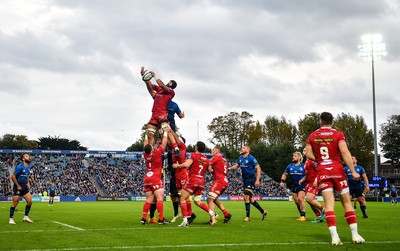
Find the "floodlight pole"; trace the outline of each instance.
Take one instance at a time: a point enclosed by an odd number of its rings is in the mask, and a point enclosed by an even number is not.
[[[373,108],[373,117],[374,151],[374,175],[379,177],[379,173],[378,152],[377,130],[376,119],[376,111],[375,88],[375,75],[374,64],[375,58],[379,58],[386,55],[385,44],[381,42],[382,38],[380,34],[369,34],[362,37],[363,42],[364,44],[359,47],[361,51],[360,56],[367,59],[371,58],[372,74],[372,86]]]
[[[374,174],[375,176],[379,176],[378,163],[378,155],[377,138],[377,134],[376,115],[376,109],[375,90],[375,83],[374,64],[374,51],[373,46],[374,48],[373,38],[371,42],[372,44],[372,51],[371,55],[372,69],[372,86],[373,106],[373,120],[374,140]]]

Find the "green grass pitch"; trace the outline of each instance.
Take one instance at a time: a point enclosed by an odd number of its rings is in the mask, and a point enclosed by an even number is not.
[[[326,223],[314,224],[308,221],[315,218],[310,209],[307,205],[307,222],[299,222],[295,220],[299,215],[293,202],[271,201],[260,201],[261,206],[270,211],[265,222],[261,222],[261,214],[252,206],[251,211],[252,222],[243,222],[245,214],[243,202],[225,202],[224,205],[233,216],[232,220],[227,224],[223,224],[221,211],[217,210],[221,220],[214,226],[204,224],[209,219],[207,214],[195,205],[194,210],[198,217],[188,228],[178,228],[181,219],[169,225],[143,225],[139,224],[143,202],[62,202],[50,207],[45,203],[34,203],[30,215],[34,223],[30,224],[22,222],[25,203],[20,203],[15,214],[16,225],[8,225],[10,203],[0,203],[0,250],[53,250],[57,251],[66,250],[200,250],[361,250],[379,250],[383,251],[400,250],[400,206],[393,206],[389,203],[375,202],[367,202],[369,219],[362,219],[360,210],[356,210],[359,232],[366,240],[366,244],[352,244],[350,231],[343,217],[343,210],[337,201],[336,207],[337,225],[339,234],[344,245],[334,247],[330,246],[330,237]],[[166,219],[170,219],[172,215],[172,202],[165,202]]]

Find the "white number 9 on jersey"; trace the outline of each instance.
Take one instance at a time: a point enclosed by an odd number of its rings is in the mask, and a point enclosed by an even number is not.
[[[324,146],[320,148],[320,151],[321,157],[324,161],[325,160],[329,159],[329,152],[328,147]]]

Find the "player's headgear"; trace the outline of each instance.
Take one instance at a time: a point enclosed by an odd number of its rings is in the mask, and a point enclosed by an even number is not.
[[[173,89],[175,89],[177,86],[177,82],[174,80],[170,80],[171,84],[170,88]]]

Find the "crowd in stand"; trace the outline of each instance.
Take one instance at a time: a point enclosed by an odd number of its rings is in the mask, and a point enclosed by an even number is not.
[[[145,173],[145,168],[140,160],[130,160],[115,158],[104,158],[96,157],[90,161],[90,169],[92,174],[94,174],[97,180],[104,191],[108,196],[128,196],[137,195],[142,196],[143,190],[142,184]]]
[[[30,179],[31,187],[31,193],[34,195],[42,195],[45,190],[46,192],[53,181],[57,187],[56,194],[61,196],[96,195],[117,196],[145,196],[145,192],[143,186],[143,182],[145,174],[145,167],[143,159],[139,158],[130,159],[120,158],[114,158],[110,156],[101,157],[93,156],[86,158],[82,156],[68,156],[60,155],[54,156],[42,154],[42,155],[33,155]],[[287,196],[285,189],[281,188],[278,183],[269,178],[266,174],[262,173],[261,176],[259,189],[255,191],[255,195],[268,196]],[[2,156],[0,164],[0,196],[11,194],[10,175],[8,169],[12,163],[18,164],[18,155],[11,162]],[[225,194],[228,195],[243,195],[243,190],[242,179],[240,169],[229,172],[229,186]],[[212,175],[207,173],[205,181],[205,191],[203,195],[206,195],[212,182]],[[166,194],[169,194],[169,172],[165,171],[165,186]],[[93,181],[96,180],[102,191],[98,191]]]
[[[10,174],[8,169],[11,167],[12,167],[12,156],[8,155],[0,155],[0,196],[4,195],[7,196],[11,195],[11,185]]]

